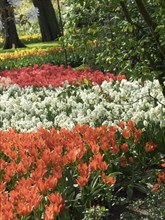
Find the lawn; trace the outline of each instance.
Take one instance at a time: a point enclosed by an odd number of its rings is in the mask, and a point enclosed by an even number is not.
[[[45,49],[53,47],[53,48],[55,47],[59,48],[57,47],[61,47],[60,43],[57,41],[55,42],[46,42],[30,43],[26,44],[26,48],[21,48],[13,49],[3,50],[1,47],[0,51],[0,55],[2,53],[10,53],[15,51],[16,50],[20,51],[21,50],[26,50],[24,49],[28,50],[32,49],[36,48],[34,49],[40,49],[38,48],[43,49]]]

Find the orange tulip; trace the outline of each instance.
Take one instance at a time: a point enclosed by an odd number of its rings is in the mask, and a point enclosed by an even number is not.
[[[88,182],[89,178],[89,176],[85,177],[87,176],[79,176],[76,181],[77,183],[80,187],[84,187]]]
[[[122,131],[122,135],[125,139],[129,139],[131,135],[130,130],[126,129]]]
[[[50,175],[52,176],[49,176],[46,180],[45,178],[46,185],[47,183],[47,188],[50,190],[54,189],[56,186],[58,182],[58,180],[56,176]]]
[[[29,215],[32,211],[32,207],[26,203],[22,201],[20,202],[19,202],[16,208],[17,213],[24,216]]]
[[[145,146],[145,150],[148,152],[153,151],[157,148],[157,144],[153,143],[153,141],[148,141],[150,142],[147,142]]]
[[[102,174],[102,180],[107,184],[111,185],[115,184],[116,180],[112,177],[111,176],[109,177],[106,176],[104,172]]]
[[[127,143],[123,143],[121,146],[121,150],[124,152],[127,152],[129,148],[128,149],[128,144]]]

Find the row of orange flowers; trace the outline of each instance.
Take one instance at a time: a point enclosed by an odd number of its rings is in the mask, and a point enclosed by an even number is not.
[[[138,160],[133,153],[137,148],[143,134],[142,129],[137,129],[134,122],[130,121],[126,124],[120,121],[118,129],[116,126],[92,128],[87,125],[82,126],[78,125],[71,131],[64,129],[59,130],[53,129],[49,130],[41,129],[36,132],[22,133],[18,133],[14,130],[4,131],[0,131],[0,191],[0,219],[19,219],[20,216],[27,216],[36,210],[40,208],[41,204],[45,204],[43,210],[45,220],[52,220],[64,209],[65,203],[59,191],[55,189],[62,178],[65,167],[73,166],[77,173],[75,180],[73,176],[73,183],[77,183],[81,191],[90,181],[91,173],[100,173],[103,183],[112,186],[116,183],[117,179],[111,175],[111,165],[114,158],[117,162],[116,166],[123,167],[132,166]],[[143,148],[146,153],[154,151],[158,146],[150,140],[150,141],[144,144]],[[160,173],[158,177],[158,182],[165,182],[165,173]]]
[[[14,52],[6,53],[1,53],[0,56],[0,61],[3,61],[9,59],[22,59],[24,57],[29,56],[27,57],[34,56],[45,56],[49,55],[53,53],[60,52],[62,52],[62,50],[59,46],[59,48],[55,47],[50,47],[52,48],[42,49],[41,48],[37,49],[35,48],[31,49],[15,50]]]

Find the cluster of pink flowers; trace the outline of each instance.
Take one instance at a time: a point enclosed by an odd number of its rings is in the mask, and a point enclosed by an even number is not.
[[[62,86],[63,82],[67,80],[70,84],[74,84],[79,85],[83,83],[85,78],[86,79],[87,79],[89,84],[95,83],[100,84],[105,80],[109,82],[111,80],[109,79],[115,80],[119,80],[126,79],[125,75],[114,76],[116,75],[109,73],[104,74],[100,71],[93,71],[89,68],[84,69],[83,71],[81,70],[74,70],[69,66],[66,68],[64,68],[64,65],[58,66],[54,66],[50,64],[45,64],[39,67],[38,65],[37,65],[15,69],[10,70],[6,70],[0,73],[0,76],[4,77],[8,77],[12,80],[12,84],[17,84],[21,87],[30,86],[40,86],[49,87],[47,86],[51,85],[54,87]]]
[[[12,80],[8,77],[1,77],[0,75],[0,86],[7,88],[12,84]]]

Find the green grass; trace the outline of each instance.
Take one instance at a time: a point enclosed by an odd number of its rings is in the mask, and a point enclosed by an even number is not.
[[[61,45],[58,41],[54,41],[52,42],[42,42],[36,43],[26,44],[26,48],[17,48],[16,50],[23,50],[28,49],[39,48],[44,49],[52,47],[61,47]],[[16,51],[14,50],[16,49],[12,49],[4,50],[1,48],[0,49],[0,53],[10,53]]]
[[[61,46],[59,42],[57,41],[55,42],[42,42],[29,44],[26,46],[30,49],[35,48],[40,48],[45,49],[51,47],[60,47]]]

